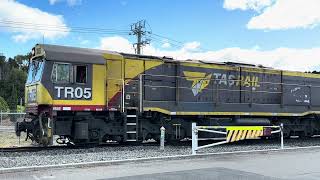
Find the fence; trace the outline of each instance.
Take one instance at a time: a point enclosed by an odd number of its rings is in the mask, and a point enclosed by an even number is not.
[[[0,111],[0,126],[14,126],[15,122],[18,122],[19,120],[23,120],[23,119],[25,115],[25,113],[23,112],[4,112]]]
[[[23,121],[25,114],[26,113],[16,112],[1,112],[0,110],[0,148],[9,147],[13,147],[30,145],[31,143],[31,141],[24,141],[26,137],[26,134],[24,133],[21,134],[21,137],[17,137],[15,133],[15,126],[16,122]]]
[[[246,139],[255,139],[259,138],[263,136],[271,136],[271,135],[276,133],[280,133],[281,137],[281,149],[285,148],[284,147],[283,136],[283,123],[279,126],[197,126],[196,123],[192,123],[192,155],[196,155],[197,150],[210,147],[233,142]],[[198,133],[199,131],[219,134],[226,135],[226,139],[227,140],[214,143],[201,146],[198,146]]]

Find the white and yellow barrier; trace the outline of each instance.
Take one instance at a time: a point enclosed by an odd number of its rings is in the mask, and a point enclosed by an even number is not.
[[[192,123],[192,154],[196,155],[196,151],[200,149],[219,145],[238,141],[248,139],[259,139],[260,137],[267,136],[271,136],[272,134],[279,133],[281,134],[281,149],[283,149],[283,123],[279,126],[197,126],[196,123]],[[226,136],[226,140],[224,141],[219,142],[201,146],[198,146],[198,133],[199,131],[220,134],[222,134]]]

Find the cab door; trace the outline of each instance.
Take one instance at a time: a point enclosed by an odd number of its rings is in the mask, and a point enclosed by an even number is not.
[[[124,69],[123,64],[123,60],[124,59],[121,58],[117,59],[107,59],[107,73],[106,84],[107,88],[106,92],[107,100],[107,108],[111,110],[121,110],[123,106],[124,102],[123,101],[123,95],[122,91],[124,84],[124,74],[123,76]]]

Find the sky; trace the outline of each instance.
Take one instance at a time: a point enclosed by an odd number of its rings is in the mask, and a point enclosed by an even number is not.
[[[40,43],[63,45],[79,47],[104,49],[114,51],[131,53],[135,52],[132,45],[136,40],[135,36],[129,35],[130,25],[140,20],[147,20],[146,31],[150,32],[146,38],[151,39],[150,44],[143,48],[143,54],[162,56],[166,56],[181,60],[190,59],[219,62],[230,61],[257,64],[280,69],[303,71],[320,70],[320,0],[314,0],[169,0],[24,0],[0,0],[0,52],[8,57],[28,53],[35,44]]]

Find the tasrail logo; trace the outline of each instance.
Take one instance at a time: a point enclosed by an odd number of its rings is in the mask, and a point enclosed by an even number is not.
[[[245,75],[237,76],[232,74],[222,73],[216,73],[218,72],[213,73],[197,72],[187,71],[183,71],[184,75],[186,79],[187,80],[192,82],[192,84],[191,88],[194,96],[196,96],[201,92],[209,85],[211,80],[213,80],[213,84],[215,84],[227,86],[231,87],[234,86],[251,87],[253,91],[260,87],[259,81],[259,77],[257,76],[249,75]]]
[[[212,75],[213,74],[208,74],[206,77],[206,73],[198,72],[196,72],[184,71],[184,75],[186,76],[186,80],[194,82],[192,84],[192,91],[194,95],[195,96],[199,94],[205,88],[209,85]]]

